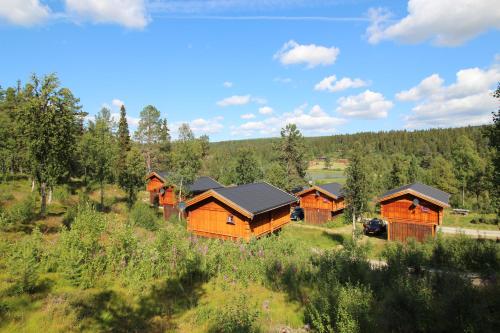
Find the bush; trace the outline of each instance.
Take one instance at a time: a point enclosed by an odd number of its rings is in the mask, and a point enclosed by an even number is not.
[[[58,200],[64,203],[65,202],[69,199],[70,195],[71,195],[69,187],[66,183],[65,185],[55,187],[53,193],[53,198],[56,200]]]
[[[28,223],[32,221],[36,216],[35,209],[35,199],[33,196],[29,196],[22,201],[17,203],[10,208],[8,212],[8,217],[12,223]]]
[[[261,330],[254,324],[259,315],[256,304],[249,304],[247,296],[243,294],[238,297],[229,301],[217,314],[216,320],[210,331],[212,332],[225,333],[245,333],[258,332]]]
[[[58,246],[57,252],[59,260],[57,269],[73,284],[84,288],[93,287],[97,279],[105,270],[106,266],[106,254],[101,243],[101,237],[106,225],[105,217],[88,206],[85,206],[80,208],[70,230],[66,229],[62,231]]]
[[[140,202],[136,202],[131,209],[129,215],[129,220],[131,224],[135,226],[139,226],[152,231],[157,230],[158,226],[157,222],[158,218],[155,210],[150,207],[146,204]]]
[[[10,253],[7,263],[8,270],[10,274],[10,278],[14,283],[13,289],[14,293],[32,292],[36,290],[38,279],[38,270],[42,254],[42,237],[38,228],[35,228],[32,234],[13,244]]]

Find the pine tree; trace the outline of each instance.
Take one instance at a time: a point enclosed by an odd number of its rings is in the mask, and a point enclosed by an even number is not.
[[[126,157],[126,153],[130,150],[130,136],[127,119],[126,116],[126,110],[124,105],[122,105],[120,109],[120,117],[118,127],[118,134],[120,153],[124,152],[123,156],[121,157],[124,157],[123,161],[124,161]]]
[[[252,183],[257,181],[261,179],[263,175],[261,169],[253,151],[248,149],[243,148],[237,151],[236,160],[234,172],[235,180],[234,178],[235,183],[239,185],[243,184]]]
[[[124,171],[122,175],[122,179],[120,183],[120,187],[127,193],[127,202],[130,208],[134,204],[137,199],[137,194],[140,189],[144,187],[144,175],[146,171],[143,159],[139,150],[132,148],[127,155]]]
[[[418,162],[416,157],[412,155],[407,172],[407,179],[408,183],[413,183],[419,181],[419,176],[420,172]]]
[[[167,123],[167,119],[163,119],[160,126],[159,145],[158,165],[161,170],[170,170],[172,166],[171,155],[171,151],[172,149],[170,131]]]
[[[370,184],[367,176],[367,172],[363,155],[360,146],[356,146],[349,161],[349,165],[346,169],[346,177],[347,175],[346,183],[344,187],[344,193],[346,204],[345,212],[347,220],[353,220],[353,229],[355,229],[354,221],[364,212],[367,211]]]
[[[289,180],[293,186],[299,185],[305,182],[304,178],[306,173],[307,165],[307,160],[305,150],[305,142],[301,133],[295,124],[289,124],[281,130],[281,139],[277,148],[279,155],[279,159],[285,167],[286,171],[289,176]]]
[[[150,104],[141,111],[139,124],[135,134],[135,139],[141,143],[141,149],[144,155],[146,162],[147,172],[151,172],[153,168],[154,159],[157,154],[158,143],[160,138],[161,128],[160,111]]]

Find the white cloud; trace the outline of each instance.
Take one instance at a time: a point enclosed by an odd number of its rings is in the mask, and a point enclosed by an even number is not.
[[[272,113],[273,113],[273,109],[271,107],[267,106],[264,106],[259,108],[259,113],[263,114],[264,115],[268,115]]]
[[[339,98],[337,102],[339,105],[336,110],[337,112],[346,116],[371,119],[378,118],[386,118],[389,110],[393,107],[393,103],[385,99],[385,97],[380,93],[367,90],[358,95]]]
[[[261,121],[252,121],[244,123],[237,127],[233,128],[232,133],[234,135],[240,135],[249,136],[257,134],[266,136],[279,134],[280,130],[287,124],[293,123],[297,125],[300,130],[306,134],[319,134],[332,133],[336,131],[335,127],[345,123],[345,119],[334,117],[325,112],[319,105],[314,105],[307,113],[307,102],[291,112],[284,113],[280,115],[267,118]]]
[[[223,83],[223,85],[225,88],[229,88],[233,87],[234,84],[232,83],[234,82],[226,81]]]
[[[250,103],[263,104],[267,103],[267,99],[260,97],[254,97],[248,94],[249,95],[234,95],[223,99],[217,102],[216,104],[221,107],[234,106],[241,105],[245,105]]]
[[[118,108],[122,108],[120,107],[125,104],[122,100],[118,99],[113,99],[112,101],[112,105]]]
[[[133,128],[137,127],[139,124],[140,118],[138,118],[127,115],[126,117],[128,125]],[[115,113],[111,113],[111,117],[114,122],[118,123],[120,118],[120,113],[116,112]]]
[[[432,93],[441,88],[443,82],[444,82],[442,78],[437,74],[434,74],[421,81],[419,85],[408,90],[400,92],[401,93],[396,94],[396,98],[401,101],[415,101],[422,98]]]
[[[148,24],[149,20],[146,10],[145,0],[65,0],[67,13],[78,21],[83,19],[87,19],[96,23],[113,23],[122,25],[129,28],[143,28]]]
[[[277,77],[272,80],[275,82],[277,82],[287,84],[292,82],[292,79],[287,77]]]
[[[368,85],[368,83],[358,78],[352,79],[348,77],[344,77],[338,81],[335,75],[333,75],[324,78],[324,79],[315,85],[314,89],[318,91],[323,91],[336,92],[344,90],[351,88],[356,88],[363,87]]]
[[[293,40],[289,40],[274,56],[274,59],[278,59],[283,65],[302,64],[307,64],[307,68],[312,68],[321,65],[325,66],[334,64],[340,52],[338,48],[332,46],[332,47],[319,46],[314,44],[304,45],[299,44]]]
[[[217,102],[217,106],[224,107],[236,105],[245,105],[251,102],[251,96],[249,95],[235,95],[228,97]]]
[[[463,43],[490,29],[500,28],[500,7],[497,0],[408,0],[408,15],[394,24],[387,24],[391,13],[382,9],[372,9],[369,13],[372,23],[367,30],[369,42],[377,43],[383,40],[392,39],[407,43],[417,43],[431,39],[436,45],[449,46],[455,46]]]
[[[255,114],[251,113],[247,113],[249,114],[244,114],[240,116],[243,119],[251,119],[255,118]]]
[[[492,91],[500,80],[500,64],[496,63],[488,69],[472,68],[460,70],[456,74],[456,82],[447,86],[443,85],[444,81],[438,74],[434,74],[424,79],[416,86],[408,90],[400,92],[395,96],[401,101],[412,101],[416,103],[412,110],[412,114],[406,118],[406,126],[411,128],[426,127],[440,127],[474,125],[483,124],[491,120],[491,112],[498,108],[497,102],[492,95]]]
[[[29,26],[41,23],[48,19],[51,15],[51,11],[49,7],[43,4],[38,0],[2,0],[0,3],[0,17],[7,21],[8,23],[25,26]]]
[[[224,119],[222,116],[218,116],[210,119],[199,118],[189,121],[173,122],[175,123],[170,124],[171,134],[172,137],[178,137],[178,129],[181,124],[186,123],[188,124],[193,132],[196,136],[205,135],[203,134],[209,135],[219,133],[225,126],[220,122]]]

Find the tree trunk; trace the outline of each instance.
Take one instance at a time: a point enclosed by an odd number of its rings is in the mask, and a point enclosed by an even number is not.
[[[31,192],[35,191],[34,190],[35,186],[35,179],[34,178],[32,179]]]
[[[183,181],[183,177],[181,176],[180,188],[179,195],[179,200],[178,198],[179,203],[181,202],[182,198],[182,191]],[[178,215],[178,219],[181,220],[181,210],[179,209]],[[165,207],[164,208],[165,210]]]
[[[465,180],[462,185],[462,208],[466,207],[465,206],[464,204],[464,200],[465,184]]]
[[[100,210],[103,211],[104,209],[104,185],[102,179],[100,182]]]
[[[49,187],[48,201],[48,205],[50,205],[52,201],[53,188],[51,187]]]
[[[46,183],[44,182],[42,182],[40,186],[41,201],[40,214],[40,215],[45,216],[46,212],[46,202],[47,198],[46,187]]]
[[[352,217],[352,221],[353,231],[352,230],[353,236],[353,240],[355,240],[356,223],[355,213],[355,209],[353,209]]]

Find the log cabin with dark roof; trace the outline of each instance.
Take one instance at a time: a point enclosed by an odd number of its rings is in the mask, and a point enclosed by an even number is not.
[[[414,183],[390,190],[378,198],[382,218],[388,221],[387,232],[388,240],[406,241],[409,238],[413,238],[419,241],[423,241],[428,237],[435,237],[437,226],[443,223],[444,208],[449,207],[449,202],[450,194],[433,187],[419,183]]]
[[[163,207],[163,214],[165,219],[168,220],[172,214],[177,214],[179,211],[177,206],[179,202],[179,199],[175,192],[175,186],[168,183],[169,174],[165,172],[152,172],[146,177],[147,181],[146,189],[150,194],[150,204]],[[224,187],[220,183],[209,177],[205,176],[201,176],[191,183],[186,185],[187,192],[182,196],[181,201],[189,197],[200,194],[211,189]]]
[[[270,184],[262,182],[222,188],[215,188],[207,191],[191,199],[186,202],[187,225],[188,231],[200,236],[212,238],[229,239],[235,240],[240,239],[249,240],[254,237],[259,237],[279,230],[290,221],[290,209],[292,204],[297,202],[297,198]]]
[[[298,192],[296,195],[300,200],[300,206],[304,211],[304,217],[306,222],[313,224],[323,224],[337,216],[342,212],[345,206],[344,200],[344,196],[342,192],[342,185],[338,183],[327,183],[329,184],[316,185]]]

